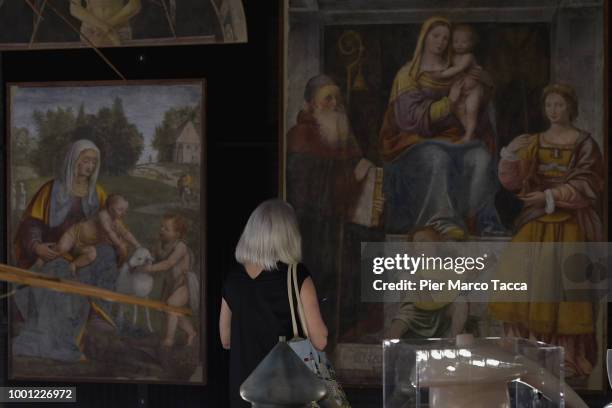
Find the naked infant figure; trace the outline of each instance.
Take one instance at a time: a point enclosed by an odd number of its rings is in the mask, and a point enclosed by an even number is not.
[[[453,27],[452,38],[452,52],[451,65],[449,68],[433,74],[434,77],[442,79],[457,77],[456,81],[463,81],[462,94],[453,110],[455,114],[461,122],[464,128],[465,132],[460,142],[467,142],[473,139],[477,124],[479,112],[483,98],[484,92],[483,85],[477,80],[469,75],[469,71],[475,68],[480,68],[472,51],[473,51],[476,41],[476,34],[471,26],[465,24],[461,24]]]
[[[131,244],[138,249],[141,245],[122,222],[128,210],[129,204],[126,198],[118,194],[110,194],[107,199],[105,207],[90,218],[71,227],[62,235],[59,241],[53,248],[60,256],[70,254],[75,257],[70,263],[70,269],[74,276],[78,269],[91,264],[97,257],[95,246],[106,243],[114,246],[118,253],[120,263],[127,258],[127,243]],[[44,262],[40,259],[36,262],[35,267],[40,267]]]

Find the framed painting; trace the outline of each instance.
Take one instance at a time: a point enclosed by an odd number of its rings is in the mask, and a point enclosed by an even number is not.
[[[44,49],[55,48],[146,46],[166,45],[242,43],[247,42],[247,26],[242,0],[117,0],[107,1],[63,0],[32,0],[22,1],[0,0],[0,50]]]
[[[9,305],[9,378],[53,381],[150,382],[201,384],[206,382],[206,348],[204,330],[206,323],[205,203],[205,80],[162,80],[55,83],[13,83],[7,85],[7,187],[8,264],[48,277],[51,288],[13,285]],[[57,288],[54,282],[87,289],[91,293],[102,289],[106,294],[87,296]],[[113,301],[115,294],[135,300],[131,303]],[[176,307],[181,313],[166,313],[164,306]]]
[[[482,336],[527,335],[566,346],[567,382],[582,390],[601,390],[604,384],[603,357],[607,339],[607,305],[593,304],[583,323],[571,323],[563,329],[540,329],[528,322],[511,322],[506,314],[482,304],[464,304],[366,303],[360,298],[361,242],[412,241],[476,241],[480,242],[570,240],[605,241],[607,236],[607,56],[606,52],[607,2],[601,1],[488,1],[286,0],[284,13],[284,107],[281,120],[281,192],[297,211],[303,235],[304,261],[313,272],[325,319],[330,329],[330,346],[340,380],[351,385],[380,385],[382,362],[379,342],[384,338],[451,337],[462,330]],[[574,161],[567,161],[589,150],[595,164],[583,168],[593,176],[588,187],[577,195],[593,197],[587,209],[594,222],[580,225],[575,235],[529,235],[538,211],[544,211],[546,183],[539,173],[524,173],[522,177],[538,177],[539,183],[521,186],[521,180],[498,175],[498,165],[507,165],[516,154],[523,154],[528,144],[537,152],[543,173],[555,167],[554,177],[571,177]],[[556,227],[563,232],[581,211],[556,206]],[[554,309],[547,323],[573,320],[560,309]],[[553,113],[554,99],[565,107],[563,113]],[[565,129],[571,136],[564,140],[559,129]],[[518,331],[507,331],[513,324]]]

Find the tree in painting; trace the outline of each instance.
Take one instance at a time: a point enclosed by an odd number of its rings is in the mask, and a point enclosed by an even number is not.
[[[12,264],[62,279],[73,280],[103,289],[118,290],[118,276],[150,275],[148,298],[187,309],[192,316],[176,316],[154,309],[137,315],[137,309],[127,308],[127,316],[117,303],[38,288],[23,288],[15,294],[11,326],[11,374],[14,378],[89,379],[146,379],[153,381],[202,383],[204,375],[201,347],[200,304],[202,253],[200,182],[202,150],[202,122],[190,122],[189,142],[197,147],[197,161],[191,155],[189,163],[173,160],[163,161],[153,145],[156,130],[171,113],[185,108],[193,112],[202,106],[203,86],[198,80],[174,83],[108,83],[97,85],[11,86],[11,151],[18,153],[10,156],[12,194],[9,215]],[[191,178],[188,201],[178,192],[177,185],[187,174]],[[180,133],[175,131],[175,145],[179,143]]]

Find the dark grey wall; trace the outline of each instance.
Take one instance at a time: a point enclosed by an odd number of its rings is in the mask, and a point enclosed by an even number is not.
[[[601,7],[575,7],[559,8],[555,16],[554,22],[556,27],[553,33],[553,51],[551,69],[551,76],[554,80],[567,82],[575,87],[579,101],[579,115],[576,122],[578,127],[591,133],[603,148],[604,132],[604,106],[605,90],[603,84],[605,68],[603,51],[604,47],[604,14]]]

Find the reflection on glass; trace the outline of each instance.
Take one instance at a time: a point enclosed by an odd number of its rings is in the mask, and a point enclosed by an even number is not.
[[[563,351],[561,347],[521,339],[505,338],[473,339],[461,335],[454,339],[431,339],[417,343],[403,340],[398,343],[383,342],[384,386],[384,408],[440,408],[444,407],[465,408],[517,407],[526,408],[544,408],[564,406],[571,408],[583,408],[587,406],[563,380]],[[612,352],[608,364],[612,369]]]

